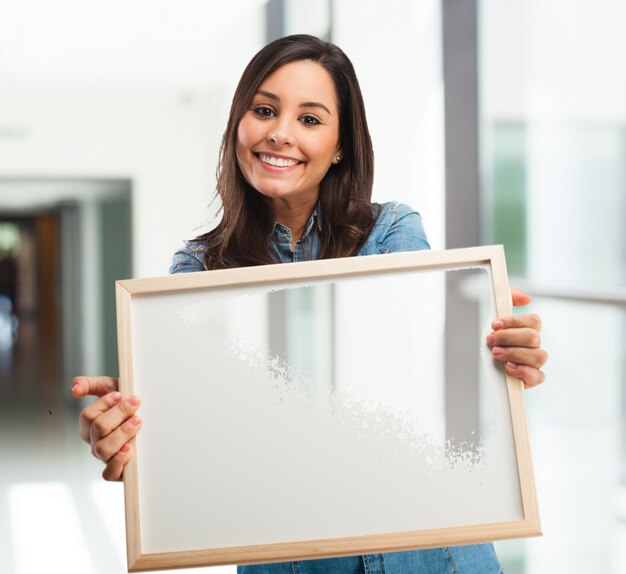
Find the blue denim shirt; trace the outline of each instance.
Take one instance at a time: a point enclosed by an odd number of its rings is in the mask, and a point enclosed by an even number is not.
[[[404,251],[430,249],[422,224],[420,215],[409,207],[396,201],[378,205],[374,203],[374,208],[378,213],[376,224],[358,255],[368,255]],[[276,262],[290,262],[317,259],[320,241],[321,218],[316,209],[309,218],[302,237],[291,251],[291,229],[277,222],[274,226],[274,239],[271,245],[272,254]],[[191,241],[175,253],[169,273],[180,273],[205,270],[204,259],[204,250],[201,242]]]
[[[430,574],[500,574],[501,570],[492,544],[481,544],[468,546],[422,550],[315,560],[307,560],[237,567],[238,574],[403,574],[411,572]],[[358,255],[368,255],[430,249],[422,224],[421,215],[406,205],[396,202],[373,204],[379,218]],[[272,255],[277,262],[303,261],[317,258],[320,240],[321,218],[316,209],[309,218],[302,237],[291,250],[291,232],[289,228],[277,222],[274,227],[274,239],[271,245]],[[191,241],[175,253],[169,273],[181,273],[205,270],[203,245],[199,242]]]

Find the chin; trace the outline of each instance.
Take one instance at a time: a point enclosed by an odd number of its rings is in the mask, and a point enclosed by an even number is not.
[[[257,192],[269,199],[275,199],[282,198],[290,196],[290,192],[288,190],[271,188],[269,189],[265,188],[263,189],[257,189]]]

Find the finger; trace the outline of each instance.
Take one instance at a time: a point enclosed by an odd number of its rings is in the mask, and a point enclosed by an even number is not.
[[[95,420],[105,412],[112,408],[121,401],[122,395],[117,391],[115,391],[106,395],[84,408],[80,413],[79,420],[80,435],[82,439],[88,443],[90,443],[90,429],[93,422]]]
[[[532,301],[532,297],[518,289],[512,287],[511,290],[512,300],[513,306],[524,306],[528,304]]]
[[[539,369],[546,363],[548,356],[545,350],[539,348],[533,349],[522,347],[503,347],[495,346],[492,350],[493,358],[499,361],[510,362],[521,365],[527,365]]]
[[[526,389],[534,387],[544,382],[545,380],[545,374],[540,370],[526,365],[522,365],[510,362],[506,362],[506,369],[508,373],[523,381]]]
[[[93,395],[101,397],[107,394],[118,390],[118,379],[104,376],[92,377],[83,376],[73,377],[72,384],[72,395],[77,398],[89,395]]]
[[[541,343],[541,338],[539,332],[535,329],[524,327],[513,329],[506,329],[495,331],[487,336],[487,343],[489,347],[498,346],[512,346],[532,348],[539,348]]]
[[[92,453],[94,457],[108,463],[113,457],[122,447],[126,443],[135,436],[140,429],[143,421],[137,416],[133,417],[120,426],[114,431],[100,440],[92,444]]]
[[[109,409],[102,413],[93,420],[90,426],[90,442],[92,445],[104,437],[110,434],[125,421],[131,418],[136,412],[140,405],[140,399],[136,396],[131,396],[120,401]]]
[[[129,443],[125,443],[115,455],[108,461],[102,474],[104,479],[110,481],[117,481],[121,480],[124,467],[128,463],[132,456],[132,448]]]
[[[542,326],[541,318],[536,314],[526,314],[524,315],[511,316],[505,317],[501,317],[493,321],[491,327],[496,331],[504,329],[517,328],[522,328],[526,327],[540,331]]]

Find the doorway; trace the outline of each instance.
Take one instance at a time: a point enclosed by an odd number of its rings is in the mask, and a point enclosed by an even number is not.
[[[71,377],[78,374],[117,374],[117,353],[114,281],[132,275],[131,214],[131,180],[13,180],[0,180],[0,409],[4,412],[27,414],[44,411],[48,414],[78,407],[69,391]]]

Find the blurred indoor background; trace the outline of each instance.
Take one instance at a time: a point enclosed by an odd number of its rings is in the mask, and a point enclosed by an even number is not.
[[[206,0],[0,0],[0,573],[112,574],[125,571],[122,486],[100,480],[101,469],[77,436],[78,407],[68,391],[73,374],[117,374],[114,279],[166,274],[172,251],[214,220],[215,205],[210,207],[217,153],[233,90],[247,61],[266,41],[291,33],[311,33],[338,43],[352,60],[362,84],[377,160],[374,200],[402,200],[421,212],[433,249],[503,242],[513,283],[535,296],[529,310],[542,314],[545,347],[550,353],[546,384],[526,394],[544,537],[496,543],[506,574],[626,574],[626,37],[624,0],[386,0],[231,0],[219,3]],[[210,571],[234,572],[234,567],[217,567]]]

